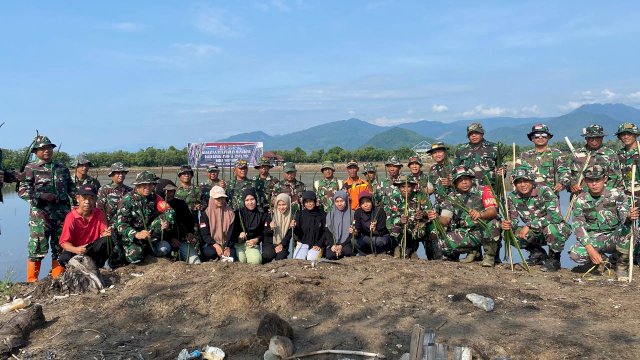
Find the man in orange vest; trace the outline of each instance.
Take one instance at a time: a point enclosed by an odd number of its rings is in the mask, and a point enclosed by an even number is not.
[[[356,210],[359,205],[359,193],[366,190],[371,191],[371,187],[369,183],[365,180],[359,177],[358,174],[359,167],[357,162],[354,160],[352,160],[347,163],[347,167],[348,177],[343,183],[343,189],[349,194],[349,198],[352,210]]]

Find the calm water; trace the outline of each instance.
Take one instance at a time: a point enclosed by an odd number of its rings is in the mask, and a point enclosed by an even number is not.
[[[0,279],[13,273],[13,281],[23,281],[26,277],[27,243],[28,235],[28,218],[29,206],[25,201],[19,198],[13,190],[13,186],[6,186],[4,190],[4,203],[0,205],[0,241],[2,245],[0,249]],[[313,185],[314,174],[317,180],[321,178],[321,173],[303,173],[302,180],[309,188]],[[570,268],[577,265],[569,259],[565,250],[562,255],[561,262],[563,267]],[[51,265],[51,259],[49,255],[43,262],[41,273],[41,277],[47,274]],[[564,191],[561,195],[561,206],[563,213],[567,208],[570,196]],[[575,241],[575,236],[571,235],[565,247],[567,250]],[[132,171],[125,181],[129,185],[136,176]],[[104,184],[111,182],[106,176],[100,176],[99,180]],[[206,173],[202,172],[198,176],[201,182],[206,181]],[[346,173],[336,172],[335,176],[341,179],[346,178]],[[424,250],[421,246],[418,252],[419,257],[425,258]],[[175,181],[175,175],[170,176],[165,172],[164,177]],[[514,248],[514,261],[520,260]],[[228,179],[228,173],[225,173],[224,179]],[[255,172],[251,171],[249,176],[253,176]],[[504,248],[500,257],[504,257]],[[278,171],[273,174],[279,176]],[[527,252],[523,250],[525,257]]]

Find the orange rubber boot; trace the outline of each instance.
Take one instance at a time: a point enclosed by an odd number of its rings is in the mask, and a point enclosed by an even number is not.
[[[61,266],[57,260],[53,260],[52,263],[51,275],[54,279],[59,277],[64,271],[65,270],[63,266]]]
[[[36,261],[28,260],[27,263],[27,282],[30,283],[37,282],[40,270],[41,265],[41,261]]]

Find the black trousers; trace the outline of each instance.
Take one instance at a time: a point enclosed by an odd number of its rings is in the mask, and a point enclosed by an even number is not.
[[[91,243],[86,246],[86,253],[83,255],[90,257],[94,262],[98,268],[102,268],[107,260],[109,256],[107,243],[108,239],[107,237],[102,237]],[[58,260],[61,266],[65,267],[72,257],[78,254],[63,250],[58,256]]]
[[[341,254],[338,258],[337,254],[330,250],[333,245],[331,245],[326,247],[325,250],[325,258],[331,260],[336,260],[345,257],[349,257],[354,255],[353,247],[351,242],[348,241],[339,245],[343,245]]]
[[[266,244],[262,243],[262,255],[263,263],[267,263],[276,260],[276,261],[281,260],[287,259],[289,255],[288,249],[283,246],[283,250],[276,254],[275,250],[276,245],[272,244]]]

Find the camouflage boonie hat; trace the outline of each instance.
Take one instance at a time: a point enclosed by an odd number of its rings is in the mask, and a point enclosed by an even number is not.
[[[295,165],[295,163],[291,162],[286,162],[283,167],[284,167],[283,171],[286,173],[291,172],[295,172],[297,171]]]
[[[401,186],[404,184],[417,185],[417,183],[413,178],[406,175],[401,175],[395,180],[394,180],[393,184],[396,186]]]
[[[258,169],[262,167],[263,166],[268,166],[269,168],[273,168],[274,166],[271,162],[269,158],[265,157],[262,157],[259,161],[254,167],[254,169]]]
[[[602,126],[596,124],[592,124],[585,128],[583,128],[583,132],[582,136],[586,138],[600,137],[604,137],[606,135]]]
[[[91,168],[93,165],[89,159],[88,158],[86,153],[80,153],[80,155],[79,153],[74,161],[73,160],[72,167],[75,168],[79,165],[81,165],[88,164]]]
[[[37,149],[47,146],[51,146],[55,149],[56,145],[52,143],[48,137],[43,135],[39,135],[34,139],[34,143],[32,149],[32,153],[35,153]]]
[[[461,166],[454,169],[452,176],[452,181],[454,182],[458,179],[462,177],[467,176],[471,178],[475,178],[475,174],[471,171],[465,167]]]
[[[396,166],[403,167],[403,164],[398,160],[396,156],[390,156],[385,164],[385,166]]]
[[[532,140],[534,134],[539,133],[544,133],[548,134],[548,138],[550,139],[554,136],[549,132],[548,126],[544,124],[536,124],[532,126],[531,132],[527,134],[528,140]]]
[[[240,168],[247,167],[248,169],[248,164],[247,160],[243,159],[238,159],[237,161],[236,159],[235,166],[236,168]]]
[[[483,134],[485,133],[485,131],[481,123],[472,123],[467,126],[467,135],[468,135],[472,132],[477,132]]]
[[[156,184],[158,180],[158,179],[154,173],[150,171],[146,170],[138,174],[137,174],[136,178],[132,184],[134,185],[149,184]]]
[[[511,176],[512,181],[514,182],[520,179],[522,179],[531,181],[535,181],[535,176],[532,172],[530,167],[526,165],[520,165],[522,166],[517,166],[514,170]]]
[[[411,165],[412,163],[416,163],[420,165],[421,166],[423,165],[421,160],[420,157],[416,156],[411,156],[408,161],[408,165]]]
[[[335,171],[334,161],[323,161],[320,170],[322,171],[325,169],[330,169],[334,171]]]
[[[376,168],[374,164],[370,162],[369,162],[365,164],[363,168],[363,174],[366,174],[370,172],[374,172],[375,173],[377,171]]]
[[[217,165],[215,164],[211,164],[213,165],[208,165],[206,169],[208,170],[205,170],[209,173],[218,172],[220,171]]]
[[[111,177],[112,176],[114,172],[121,172],[128,173],[128,168],[121,162],[117,162],[111,165],[109,174],[107,176]]]
[[[620,125],[615,135],[617,136],[624,133],[629,133],[637,135],[640,135],[640,132],[638,128],[635,124],[626,122]]]
[[[354,160],[351,160],[347,162],[346,167],[347,168],[352,167],[356,166],[355,167],[359,168],[358,162]]]
[[[436,142],[431,144],[431,148],[425,152],[428,154],[432,154],[431,153],[437,150],[448,150],[448,148],[445,144],[444,142]]]
[[[606,172],[604,168],[600,165],[595,165],[588,167],[583,173],[584,178],[587,179],[600,179],[606,176]]]
[[[190,172],[192,176],[194,173],[193,169],[188,165],[181,165],[178,171],[177,175],[180,176],[185,173]]]

